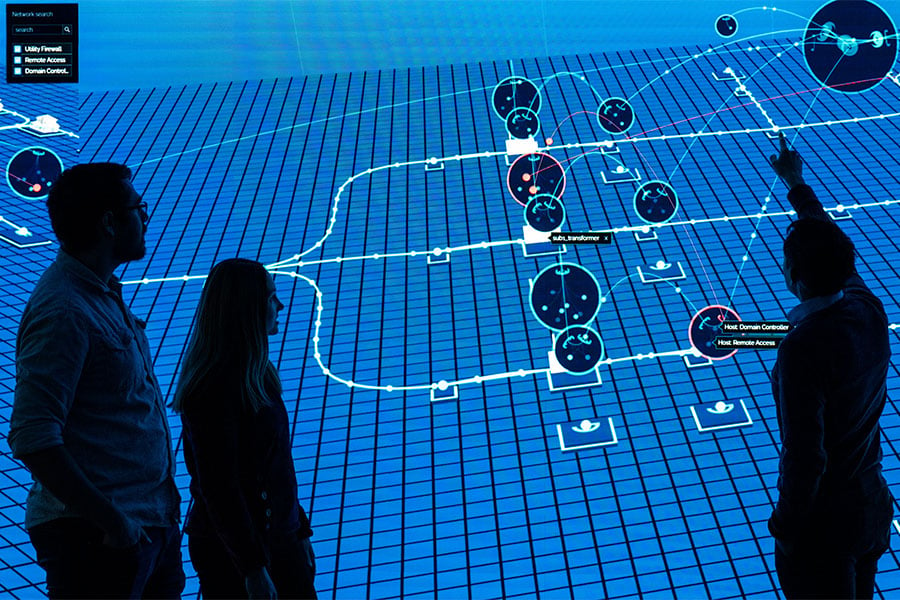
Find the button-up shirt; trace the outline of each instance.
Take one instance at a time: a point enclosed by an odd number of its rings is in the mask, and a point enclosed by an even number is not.
[[[123,304],[120,285],[115,277],[104,283],[94,272],[62,249],[54,262],[40,278],[26,306],[18,332],[16,350],[16,388],[8,442],[15,458],[62,444],[87,477],[119,510],[142,526],[166,526],[179,521],[180,499],[174,480],[175,462],[163,398],[153,371],[152,358],[143,323]],[[36,480],[28,494],[25,527],[31,527],[60,517],[82,517],[55,497]]]
[[[882,475],[879,418],[886,403],[886,377],[891,354],[884,306],[855,273],[835,295],[807,299],[792,310],[787,317],[794,327],[782,341],[772,373],[772,384],[782,444],[778,482],[779,498],[769,527],[780,539],[804,537],[812,528],[839,520],[848,514],[861,511],[871,502],[882,502],[886,485]],[[804,185],[791,190],[792,202],[801,218],[828,219],[811,189]]]

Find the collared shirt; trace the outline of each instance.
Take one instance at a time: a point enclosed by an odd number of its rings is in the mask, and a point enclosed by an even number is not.
[[[843,298],[844,294],[843,290],[839,290],[836,294],[825,296],[815,297],[802,302],[793,308],[788,315],[788,320],[791,325],[796,326],[809,316],[818,311],[826,308],[834,304]]]
[[[772,374],[772,384],[782,445],[779,464],[779,498],[769,525],[772,532],[778,539],[805,539],[813,531],[839,523],[873,503],[884,503],[887,486],[882,474],[879,420],[886,402],[886,377],[891,355],[886,316],[882,303],[855,273],[835,295],[806,300],[789,312],[789,320],[794,327],[781,342]],[[802,206],[798,211],[800,218],[827,218],[811,189],[806,186],[797,186],[791,192],[793,204]]]
[[[114,276],[108,283],[62,249],[54,262],[41,277],[28,301],[19,327],[16,350],[16,386],[8,442],[15,458],[63,444],[89,480],[118,508],[142,526],[166,526],[179,521],[180,499],[174,480],[175,462],[163,397],[153,372],[152,359],[143,325],[122,302],[121,287]],[[25,524],[27,528],[58,518],[79,516],[36,481],[28,494]]]

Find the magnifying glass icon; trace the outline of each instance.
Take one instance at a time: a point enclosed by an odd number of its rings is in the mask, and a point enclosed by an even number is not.
[[[64,28],[63,29],[64,33],[68,33],[71,34],[71,30],[70,26],[66,25],[62,27]]]

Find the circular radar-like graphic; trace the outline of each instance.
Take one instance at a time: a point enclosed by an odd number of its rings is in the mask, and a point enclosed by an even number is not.
[[[523,139],[533,138],[540,129],[540,121],[537,113],[529,108],[525,107],[518,107],[509,113],[506,119],[506,127],[509,134],[514,138]]]
[[[525,217],[526,223],[534,229],[541,232],[551,232],[559,228],[563,223],[565,219],[565,210],[564,206],[560,200],[551,194],[539,194],[530,199],[525,208]]]
[[[526,108],[536,113],[540,111],[541,103],[540,91],[534,83],[525,78],[512,76],[502,80],[495,86],[492,97],[492,102],[495,113],[502,119],[506,120],[510,113],[517,108]]]
[[[560,365],[573,374],[583,374],[592,371],[605,354],[602,340],[597,332],[588,327],[577,325],[565,328],[557,335],[554,345],[554,353]]]
[[[877,86],[891,70],[897,58],[897,30],[890,16],[876,4],[867,0],[834,0],[821,7],[812,18],[805,31],[803,46],[804,57],[811,73],[822,84],[836,91],[846,93],[859,93]]]
[[[613,97],[603,101],[598,109],[597,114],[598,123],[603,130],[613,135],[624,134],[634,124],[635,118],[633,107],[627,100],[617,97]]]
[[[63,171],[63,165],[61,159],[51,150],[41,147],[30,147],[19,151],[10,160],[8,164],[6,174],[8,185],[18,196],[28,199],[41,199],[47,196],[50,188]]]
[[[665,223],[671,219],[678,210],[678,199],[675,190],[666,182],[655,180],[641,185],[637,190],[634,197],[634,207],[637,214],[643,221],[653,224]]]
[[[729,14],[723,14],[717,18],[715,26],[717,34],[724,38],[729,38],[735,35],[738,29],[738,23],[735,17]]]
[[[530,298],[531,307],[537,319],[550,330],[559,331],[574,325],[586,326],[598,313],[600,302],[600,288],[594,276],[580,265],[569,263],[559,263],[548,267],[540,272],[533,283]]]
[[[715,344],[715,338],[722,333],[721,324],[725,321],[741,321],[739,315],[732,309],[719,305],[711,305],[700,310],[692,318],[689,327],[688,334],[691,345],[702,355],[713,360],[722,360],[733,356],[738,350],[727,348],[717,348]]]
[[[558,199],[562,197],[565,187],[565,172],[558,160],[547,154],[541,153],[533,153],[520,156],[510,166],[507,179],[508,188],[514,199],[522,206],[526,206],[531,199],[540,194],[550,194]]]

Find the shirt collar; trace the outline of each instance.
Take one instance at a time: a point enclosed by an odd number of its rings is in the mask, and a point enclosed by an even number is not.
[[[109,282],[104,282],[89,268],[73,256],[64,250],[60,249],[57,256],[56,262],[69,274],[84,284],[102,293],[113,292],[118,294],[121,290],[121,285],[118,279],[115,275],[111,275]]]
[[[790,324],[795,326],[812,314],[833,305],[844,297],[844,291],[840,290],[832,295],[815,297],[802,302],[793,308],[788,315],[788,320]]]

